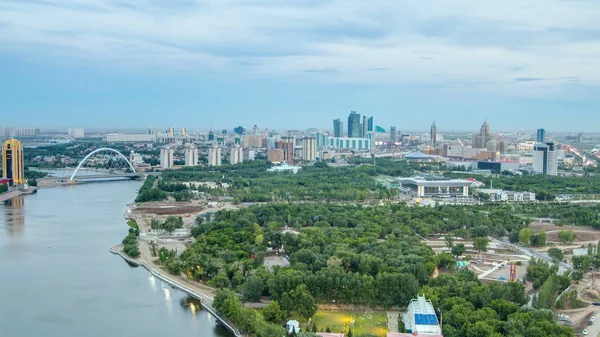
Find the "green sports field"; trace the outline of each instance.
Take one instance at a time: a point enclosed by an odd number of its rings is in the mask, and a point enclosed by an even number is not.
[[[350,326],[352,323],[354,335],[359,335],[365,333],[370,333],[376,336],[385,336],[388,331],[386,317],[384,312],[357,312],[333,311],[318,311],[314,318],[318,331],[324,331],[329,327],[330,331],[336,333],[347,333]],[[306,321],[300,321],[302,328],[306,328]]]

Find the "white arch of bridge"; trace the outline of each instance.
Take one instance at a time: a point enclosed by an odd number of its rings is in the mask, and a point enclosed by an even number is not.
[[[70,178],[71,182],[74,179],[77,173],[82,166],[90,157],[99,152],[103,151],[107,151],[112,152],[124,159],[129,166],[133,173],[137,173],[135,169],[131,163],[127,158],[127,157],[117,150],[110,148],[99,148],[95,150],[94,150],[87,155],[82,159],[73,173]]]

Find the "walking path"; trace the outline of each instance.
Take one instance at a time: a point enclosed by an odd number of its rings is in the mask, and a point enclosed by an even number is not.
[[[154,258],[148,259],[147,256],[151,256],[149,253],[149,248],[147,244],[140,242],[140,246],[144,245],[145,247],[140,247],[140,252],[145,251],[146,254],[142,254],[136,259],[131,258],[122,253],[122,245],[115,246],[110,249],[111,253],[119,255],[128,262],[136,265],[145,267],[152,275],[173,286],[200,300],[203,307],[219,320],[224,326],[234,333],[236,337],[242,337],[243,335],[239,330],[224,318],[218,315],[213,307],[213,302],[216,290],[212,288],[185,280],[181,277],[170,276],[164,271],[159,268],[155,268],[151,265]]]
[[[399,332],[399,327],[398,320],[400,313],[401,312],[395,311],[388,311],[387,314],[388,323],[388,327],[391,332]]]

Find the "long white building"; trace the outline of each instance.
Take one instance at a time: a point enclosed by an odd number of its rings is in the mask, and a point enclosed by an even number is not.
[[[174,151],[175,149],[169,146],[165,146],[160,149],[160,164],[163,169],[173,168],[173,163]]]
[[[243,148],[241,146],[237,145],[232,147],[231,146],[230,155],[230,164],[233,165],[244,162]]]
[[[211,166],[221,166],[221,147],[217,145],[218,146],[213,146],[209,148],[208,153],[208,165]]]
[[[198,151],[197,147],[193,144],[187,144],[184,151],[185,162],[185,166],[194,166],[198,165]]]

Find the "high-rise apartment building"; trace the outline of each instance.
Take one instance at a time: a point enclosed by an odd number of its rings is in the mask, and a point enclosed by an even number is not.
[[[182,128],[181,131],[181,136],[185,136],[187,135],[187,131],[186,128]]]
[[[208,165],[211,166],[221,166],[221,146],[216,145],[209,148],[208,153]]]
[[[85,132],[83,128],[69,128],[68,130],[68,134],[70,137],[77,138],[82,138],[85,136]],[[147,133],[150,134],[152,133]]]
[[[10,139],[5,141],[2,147],[2,172],[5,178],[12,179],[9,183],[11,186],[16,185],[22,185],[26,183],[24,172],[23,146],[17,139]]]
[[[233,129],[233,132],[239,135],[244,135],[246,132],[245,128],[242,126],[238,126]]]
[[[578,136],[578,143],[583,143],[583,133],[579,133]]]
[[[373,132],[375,127],[374,123],[374,119],[373,116],[371,116],[367,118],[367,132]]]
[[[359,138],[361,134],[361,115],[355,112],[356,111],[351,111],[351,112],[348,118],[348,135],[346,135],[350,138]]]
[[[161,168],[165,169],[172,168],[174,160],[173,160],[175,148],[169,146],[165,146],[160,149],[160,162]]]
[[[16,136],[19,137],[36,137],[40,134],[40,130],[36,128],[18,128],[20,129],[16,129]]]
[[[198,164],[198,151],[197,147],[193,144],[187,144],[184,150],[185,164],[185,166],[197,166]]]
[[[170,126],[168,129],[168,136],[170,137],[174,137],[174,128]]]
[[[243,149],[241,146],[237,145],[230,148],[230,159],[229,161],[231,165],[236,165],[234,164],[242,163],[244,160]]]
[[[437,127],[435,121],[434,121],[430,129],[430,138],[431,142],[434,147],[437,145]]]
[[[338,118],[333,121],[334,138],[335,137],[343,137],[344,135],[343,122],[342,120]]]
[[[397,140],[397,133],[396,128],[395,126],[391,126],[390,129],[390,140],[394,142]]]
[[[554,175],[558,175],[558,161],[557,152],[555,149],[555,144],[551,142],[545,143],[538,143],[534,146],[533,157],[533,166],[534,172],[541,174]]]
[[[536,141],[539,143],[544,143],[545,141],[545,133],[546,135],[545,129],[541,128],[537,130],[537,134]]]
[[[215,136],[213,132],[211,131],[209,131],[208,136],[208,141],[213,141],[215,140]]]
[[[296,137],[281,137],[282,140],[279,144],[278,148],[282,149],[283,150],[284,162],[285,160],[288,164],[293,165],[295,139],[295,138]]]
[[[304,137],[306,138],[302,138],[302,159],[306,160],[307,161],[312,161],[316,160],[317,147],[316,144],[316,137]]]

